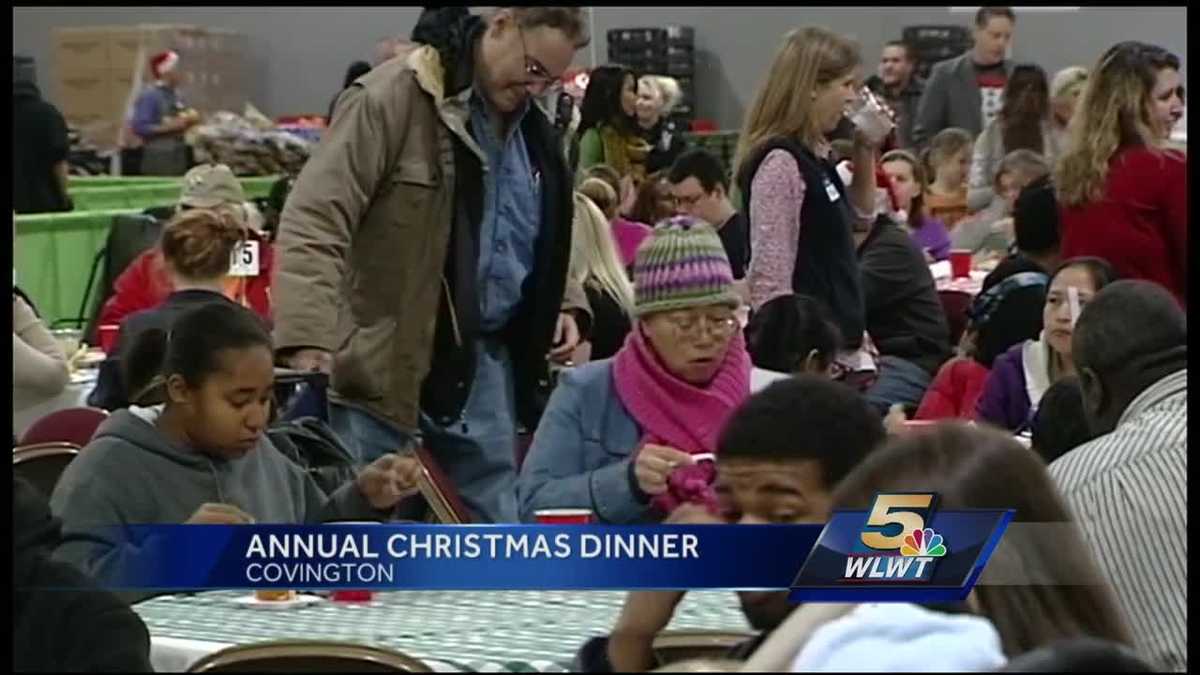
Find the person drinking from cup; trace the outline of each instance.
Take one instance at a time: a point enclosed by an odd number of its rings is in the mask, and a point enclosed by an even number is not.
[[[517,484],[517,499],[523,522],[531,522],[539,509],[590,508],[598,522],[627,523],[660,519],[682,501],[712,499],[705,489],[690,491],[698,476],[704,486],[712,478],[712,462],[697,461],[700,454],[715,453],[718,435],[726,418],[748,396],[751,364],[735,313],[739,301],[721,241],[709,225],[684,215],[661,222],[639,251],[634,269],[635,326],[614,358],[591,362],[563,372],[535,434]]]
[[[313,524],[334,520],[382,520],[403,498],[416,493],[416,477],[421,468],[416,458],[388,453],[327,497],[309,473],[283,455],[264,433],[273,399],[274,376],[272,342],[260,319],[248,310],[226,301],[201,305],[178,318],[169,331],[157,329],[143,333],[129,351],[130,387],[162,389],[165,405],[116,411],[102,424],[91,441],[63,473],[51,497],[51,510],[62,520],[63,538],[54,555],[103,582],[137,563],[143,550],[134,542],[117,540],[115,528],[135,524]]]
[[[845,186],[834,164],[829,138],[836,130],[846,110],[861,98],[856,88],[861,60],[857,43],[822,28],[804,28],[789,32],[777,53],[767,78],[760,88],[745,121],[735,161],[737,181],[750,226],[751,258],[747,274],[751,309],[757,309],[776,296],[795,293],[813,296],[832,310],[848,352],[838,358],[852,371],[872,370],[871,357],[864,349],[865,312],[852,231],[853,221],[872,223],[877,210],[876,151],[885,138],[868,133],[892,124],[871,105],[860,106],[858,119],[873,123],[856,129],[853,149],[851,185]]]

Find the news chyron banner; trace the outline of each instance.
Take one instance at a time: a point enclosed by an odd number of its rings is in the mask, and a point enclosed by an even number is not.
[[[975,583],[1013,516],[1012,510],[938,511],[934,494],[880,494],[868,511],[836,511],[826,525],[452,525],[352,523],[311,526],[265,525],[167,525],[114,527],[112,539],[122,550],[113,576],[102,582],[111,589],[176,592],[220,589],[525,590],[598,590],[679,589],[790,590],[793,601],[886,601],[923,602],[963,600]]]

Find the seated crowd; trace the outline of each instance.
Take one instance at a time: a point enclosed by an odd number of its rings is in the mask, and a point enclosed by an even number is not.
[[[983,578],[1042,578],[1041,585],[982,583],[961,604],[789,604],[786,591],[739,592],[740,607],[758,636],[728,653],[724,667],[800,671],[1012,670],[1062,645],[1108,651],[1105,664],[1143,661],[1156,669],[1186,670],[1187,163],[1167,141],[1182,106],[1179,57],[1149,44],[1126,42],[1107,49],[1091,69],[1070,67],[1054,75],[1004,57],[1017,19],[1010,8],[984,7],[975,18],[975,47],[918,80],[912,49],[889,42],[871,86],[893,109],[895,130],[883,139],[846,126],[844,110],[858,98],[863,58],[851,39],[817,27],[788,32],[749,108],[732,168],[704,149],[689,149],[668,113],[680,97],[675,81],[614,65],[594,69],[566,152],[539,108],[511,100],[515,82],[540,97],[585,40],[571,28],[572,8],[505,8],[481,19],[460,8],[427,8],[410,48],[351,82],[335,100],[324,145],[292,184],[273,241],[249,222],[239,184],[225,165],[194,168],[159,241],[119,278],[99,322],[121,326],[89,402],[112,412],[44,500],[15,480],[16,576],[88,590],[81,607],[115,636],[88,655],[60,649],[57,664],[148,670],[145,628],[124,607],[153,593],[108,595],[96,589],[139,556],[138,547],[111,539],[109,527],[140,523],[287,523],[424,518],[418,455],[407,451],[419,435],[477,522],[535,522],[543,509],[588,509],[600,524],[824,523],[833,509],[866,509],[877,492],[936,491],[943,509],[1015,508],[1014,526],[1055,523],[1054,537],[1006,537]],[[355,477],[329,490],[272,441],[277,367],[330,374],[328,429],[348,447]],[[630,592],[610,632],[579,647],[575,667],[588,673],[652,669],[652,639],[668,626],[684,592]],[[471,96],[457,96],[467,119],[502,113],[519,134],[449,131],[457,152],[440,154],[424,137],[436,121],[425,63],[454,57],[446,86],[472,74],[452,68],[491,68]],[[66,358],[14,287],[14,395],[43,396],[66,385]],[[980,281],[959,336],[930,266],[968,251]],[[263,244],[259,275],[231,276],[233,250],[249,239]],[[36,591],[20,591],[17,638],[49,619],[28,608],[53,601]],[[422,139],[377,150],[401,122]],[[526,71],[499,56],[526,48]],[[418,100],[401,113],[381,110],[391,100]]]

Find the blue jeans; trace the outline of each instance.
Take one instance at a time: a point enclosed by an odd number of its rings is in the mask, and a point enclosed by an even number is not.
[[[515,384],[507,347],[497,339],[483,338],[476,341],[476,363],[475,376],[461,419],[448,427],[442,427],[422,412],[420,419],[420,431],[427,447],[457,487],[461,497],[478,522],[509,523],[519,522],[516,500],[516,466],[515,462],[516,422]],[[413,441],[415,434],[384,422],[358,408],[330,403],[330,424],[356,456],[358,463],[366,464]]]
[[[894,356],[883,356],[878,363],[878,378],[865,393],[866,400],[884,416],[892,404],[918,405],[932,381],[931,376],[924,370],[910,361]]]

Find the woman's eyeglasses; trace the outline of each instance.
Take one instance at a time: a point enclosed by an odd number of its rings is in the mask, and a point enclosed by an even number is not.
[[[729,338],[737,329],[739,324],[735,316],[731,315],[718,317],[703,315],[669,315],[665,317],[681,337],[692,339],[701,337],[702,326],[706,326],[712,335],[721,339]]]

